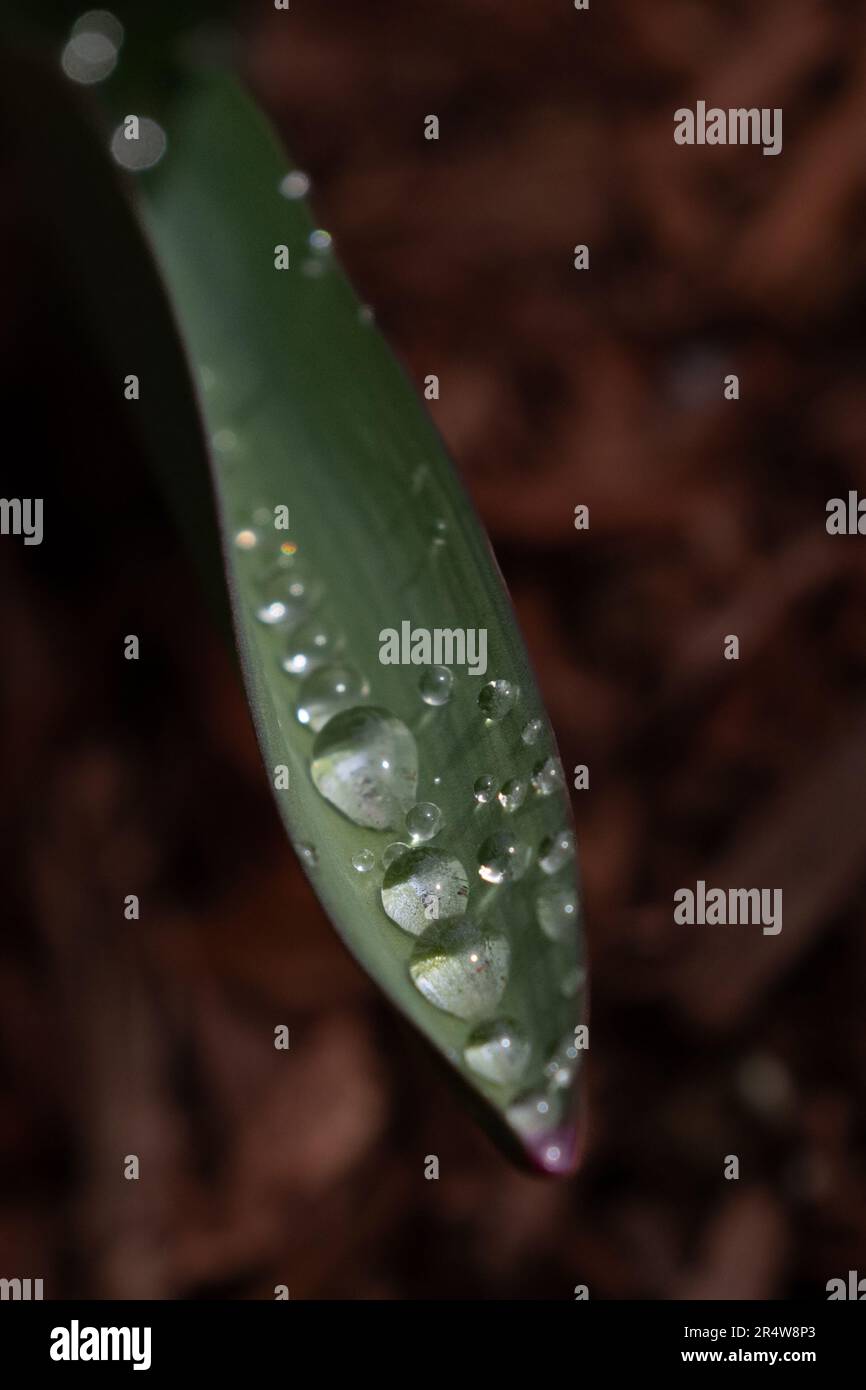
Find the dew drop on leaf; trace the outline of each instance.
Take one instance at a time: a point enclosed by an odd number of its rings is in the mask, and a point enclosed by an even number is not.
[[[312,749],[311,775],[315,786],[323,797],[357,825],[384,831],[401,825],[406,812],[414,802],[418,777],[418,754],[414,737],[404,723],[386,709],[374,707],[355,707],[335,714],[318,733]],[[307,679],[314,680],[319,672]]]

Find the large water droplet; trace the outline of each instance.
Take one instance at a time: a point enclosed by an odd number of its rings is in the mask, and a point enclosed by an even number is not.
[[[434,666],[427,669],[422,675],[419,682],[419,690],[423,701],[430,706],[437,707],[444,705],[450,700],[453,690],[454,678],[453,673],[445,666]]]
[[[281,663],[285,671],[291,675],[300,676],[306,675],[322,666],[332,658],[338,645],[338,639],[315,618],[298,626],[289,639],[286,651]]]
[[[531,1052],[530,1044],[517,1025],[508,1020],[501,1019],[478,1026],[467,1041],[464,1053],[467,1064],[475,1073],[495,1083],[504,1085],[517,1083],[526,1068]]]
[[[492,722],[497,722],[504,718],[512,708],[517,698],[517,688],[511,681],[499,679],[487,683],[480,692],[478,698],[478,705],[484,717]]]
[[[479,1019],[497,1007],[507,986],[510,952],[508,941],[503,936],[484,930],[472,921],[464,919],[457,922],[447,922],[429,928],[419,940],[410,960],[409,969],[412,980],[424,997],[437,1008],[465,1020]]]
[[[384,708],[358,707],[334,715],[317,736],[313,746],[311,772],[314,784],[326,799],[356,824],[379,830],[396,828],[415,799],[418,775],[418,754],[414,737],[404,723]]]
[[[509,780],[502,786],[498,794],[499,803],[506,812],[513,813],[519,809],[526,797],[528,785],[524,778],[517,777]]]
[[[381,894],[383,906],[388,916],[407,932],[419,935],[437,920],[458,917],[465,913],[469,892],[468,879],[462,864],[453,856],[428,847],[409,850],[393,860],[385,872]]]
[[[564,828],[555,835],[545,837],[539,847],[539,864],[543,872],[550,875],[554,874],[562,868],[572,859],[574,852],[574,838],[572,832]]]
[[[479,874],[486,881],[493,884],[518,880],[523,876],[529,865],[531,853],[528,847],[509,831],[500,831],[485,839],[478,852]]]
[[[339,712],[355,706],[369,695],[369,686],[361,674],[352,667],[324,666],[313,672],[303,681],[299,693],[295,713],[298,722],[318,732]]]
[[[414,842],[424,842],[433,838],[441,829],[443,820],[440,808],[432,802],[421,802],[413,806],[407,814],[405,824]]]
[[[536,901],[537,919],[542,930],[549,939],[560,942],[573,938],[578,917],[578,908],[577,895],[573,885],[563,887],[548,887],[540,892]]]
[[[496,780],[493,775],[487,774],[478,778],[474,785],[474,796],[476,801],[481,805],[488,804],[493,798],[496,793]]]
[[[557,759],[550,757],[535,766],[532,775],[532,786],[537,794],[543,796],[551,795],[563,787],[563,776],[561,767]]]

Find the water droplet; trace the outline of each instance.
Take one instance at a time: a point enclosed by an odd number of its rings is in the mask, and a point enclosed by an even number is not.
[[[258,537],[255,531],[249,528],[238,531],[235,537],[235,544],[237,548],[243,551],[248,551],[254,549],[258,543]]]
[[[477,1074],[495,1083],[505,1085],[517,1082],[525,1070],[531,1053],[530,1044],[516,1024],[503,1018],[480,1026],[470,1035],[465,1048],[464,1055],[467,1065]]]
[[[306,617],[319,592],[298,575],[287,570],[274,572],[262,586],[263,600],[256,611],[257,619],[265,625],[293,628]]]
[[[412,838],[413,842],[421,842],[430,840],[438,833],[442,826],[442,814],[440,808],[431,802],[421,802],[412,807],[406,815],[406,827]]]
[[[539,847],[539,864],[543,872],[550,875],[554,874],[562,868],[572,859],[574,852],[574,838],[572,832],[568,829],[563,829],[552,836],[548,836],[543,839]]]
[[[419,936],[432,922],[457,917],[465,913],[469,892],[468,879],[462,864],[453,856],[431,848],[412,848],[392,860],[385,874],[381,893],[383,906],[389,918],[406,931]]]
[[[290,200],[300,199],[306,196],[310,188],[310,180],[308,175],[303,171],[296,169],[286,174],[279,184],[279,192],[286,198]]]
[[[510,952],[508,941],[503,936],[484,930],[471,920],[463,919],[457,922],[445,922],[429,927],[419,939],[409,963],[410,976],[422,995],[434,1006],[461,1019],[474,1021],[497,1007],[507,986]]]
[[[544,1069],[550,1086],[555,1089],[565,1089],[569,1087],[575,1078],[579,1061],[579,1052],[575,1044],[574,1034],[567,1034],[555,1050],[546,1064]]]
[[[537,920],[544,934],[551,940],[561,942],[573,938],[578,918],[578,905],[576,891],[572,885],[564,887],[548,887],[539,894],[536,903]]]
[[[551,795],[562,788],[564,780],[561,766],[556,758],[549,757],[543,761],[537,764],[532,773],[532,786],[536,793],[541,796]]]
[[[497,722],[504,718],[512,708],[517,697],[517,688],[511,681],[499,679],[487,683],[480,692],[478,698],[478,705],[485,718],[492,722]]]
[[[120,20],[111,12],[103,9],[95,9],[84,12],[73,24],[71,30],[72,35],[76,36],[82,33],[96,33],[108,38],[116,48],[120,48],[124,38],[124,27]]]
[[[419,690],[423,701],[430,706],[438,707],[447,703],[450,699],[453,691],[454,679],[453,673],[445,666],[434,666],[429,668],[423,673],[419,682]]]
[[[323,229],[316,229],[308,236],[308,243],[310,248],[318,252],[325,252],[331,249],[332,243],[332,237],[330,233]]]
[[[406,842],[391,842],[382,853],[381,860],[383,867],[387,869],[395,860],[403,854],[409,851],[411,847]]]
[[[301,685],[295,710],[295,715],[299,723],[317,732],[321,730],[341,711],[349,710],[369,695],[369,687],[363,676],[354,668],[328,665],[319,668],[306,677]]]
[[[485,881],[494,884],[519,880],[527,870],[531,857],[531,853],[528,847],[509,831],[500,831],[487,838],[480,847],[478,854],[479,874]]]
[[[507,1117],[517,1132],[526,1137],[532,1137],[549,1130],[554,1127],[560,1115],[561,1105],[557,1094],[546,1091],[534,1091],[525,1094],[517,1099],[507,1110]]]
[[[491,801],[496,793],[496,780],[494,776],[488,774],[482,776],[477,779],[474,785],[474,795],[476,802],[482,805],[487,804]]]
[[[434,522],[432,536],[432,544],[434,548],[440,548],[445,546],[447,542],[447,536],[448,526],[446,521],[440,518]]]
[[[311,771],[313,781],[322,796],[356,824],[379,830],[397,827],[414,801],[418,776],[418,755],[414,737],[404,723],[384,708],[358,707],[335,714],[317,736],[313,748]]]
[[[116,128],[111,140],[111,152],[117,163],[131,172],[139,172],[153,167],[164,155],[167,145],[166,133],[157,122],[146,116],[139,117],[137,138],[128,138],[126,121]]]
[[[315,618],[298,626],[290,638],[281,665],[286,672],[294,676],[303,676],[319,668],[333,657],[339,644],[337,638],[332,634]]]
[[[83,30],[72,36],[64,48],[61,58],[61,66],[68,77],[82,85],[93,85],[107,78],[115,68],[118,58],[118,45],[105,33]]]
[[[535,744],[543,731],[543,721],[539,718],[535,718],[528,721],[521,732],[521,737],[524,744],[528,746]]]
[[[527,793],[528,785],[525,779],[519,777],[511,779],[504,783],[498,794],[499,803],[506,812],[512,813],[518,810],[523,803]]]
[[[356,871],[360,873],[368,873],[375,867],[375,855],[370,849],[364,849],[356,853],[352,858],[352,864]]]
[[[319,859],[318,852],[312,844],[303,842],[295,843],[294,847],[298,856],[305,865],[309,867],[313,867],[317,866]]]

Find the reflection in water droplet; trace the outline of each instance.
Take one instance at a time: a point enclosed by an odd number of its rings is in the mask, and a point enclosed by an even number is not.
[[[560,1117],[561,1104],[556,1092],[534,1091],[519,1097],[507,1110],[507,1117],[517,1132],[526,1137],[531,1137],[547,1131],[554,1127]]]
[[[294,847],[297,854],[303,863],[309,867],[315,867],[318,863],[319,857],[316,849],[311,843],[299,842]]]
[[[421,802],[412,807],[407,814],[405,824],[414,842],[422,842],[430,840],[438,833],[442,826],[442,813],[438,806],[430,802]]]
[[[433,666],[423,673],[419,682],[419,690],[423,701],[430,706],[438,707],[447,703],[450,699],[453,691],[454,677],[452,672],[448,668],[441,666]]]
[[[409,851],[411,847],[406,842],[391,842],[382,853],[381,860],[383,867],[387,869],[397,858]]]
[[[372,870],[375,865],[375,856],[373,852],[367,848],[356,853],[352,858],[352,866],[360,873],[367,873]]]
[[[464,1052],[465,1060],[472,1071],[488,1080],[503,1085],[516,1083],[525,1070],[529,1060],[531,1049],[528,1041],[518,1026],[509,1020],[501,1019],[479,1026],[469,1037]]]
[[[517,688],[512,682],[502,679],[489,682],[483,687],[478,696],[478,705],[485,718],[492,722],[497,722],[504,718],[513,707],[517,696]]]
[[[465,1020],[477,1019],[497,1007],[507,985],[510,951],[508,942],[503,936],[484,930],[466,918],[455,922],[445,922],[428,928],[419,939],[409,963],[410,977],[423,996],[437,1008]]]
[[[525,779],[519,777],[508,780],[501,788],[498,794],[499,803],[506,812],[513,813],[519,809],[526,797],[528,785]]]
[[[479,874],[485,881],[494,884],[519,880],[526,873],[531,857],[531,851],[511,831],[500,831],[485,839],[478,852]]]
[[[363,676],[354,668],[328,665],[320,667],[305,678],[301,685],[295,710],[295,715],[299,723],[317,732],[322,729],[341,711],[350,709],[368,696],[370,688]]]
[[[291,675],[298,676],[306,675],[322,666],[332,658],[338,646],[338,641],[317,618],[303,623],[294,631],[289,639],[286,651],[281,663],[284,670]]]
[[[539,893],[536,903],[537,920],[544,934],[553,941],[565,941],[573,938],[578,917],[577,895],[573,886],[560,887],[548,887]]]
[[[521,732],[521,737],[524,744],[530,746],[536,743],[543,730],[543,725],[542,720],[538,718],[534,718],[527,722]]]
[[[556,758],[550,757],[536,765],[532,774],[532,786],[537,794],[543,796],[551,795],[563,787],[563,776],[561,766]]]
[[[243,551],[248,551],[256,547],[258,543],[258,537],[256,531],[249,529],[241,529],[235,536],[235,544],[237,548]]]
[[[563,829],[553,836],[548,836],[543,839],[539,847],[539,864],[543,872],[550,875],[555,874],[572,859],[574,852],[574,838],[572,832],[567,829]]]
[[[494,797],[496,790],[496,779],[490,774],[481,776],[477,779],[474,785],[474,795],[476,802],[482,805],[490,802]]]
[[[431,848],[416,848],[401,854],[390,863],[385,874],[381,893],[383,906],[388,916],[407,932],[419,936],[432,922],[460,916],[465,913],[469,892],[467,875],[460,861],[453,856]]]
[[[315,786],[326,799],[356,824],[380,830],[397,827],[414,801],[418,776],[418,754],[414,737],[404,723],[384,708],[358,707],[335,714],[316,737],[312,753],[311,775]]]
[[[286,198],[290,200],[300,199],[306,196],[310,188],[310,179],[306,173],[296,169],[286,174],[279,184],[279,192]]]
[[[112,137],[110,146],[111,152],[117,163],[131,172],[139,172],[153,167],[164,155],[167,145],[166,133],[157,122],[146,116],[139,117],[137,138],[127,138],[127,126],[125,122],[118,126]]]

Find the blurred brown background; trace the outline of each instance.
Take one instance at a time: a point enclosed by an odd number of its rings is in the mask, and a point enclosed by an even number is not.
[[[825,535],[826,500],[866,486],[863,308],[866,297],[866,6],[818,0],[606,0],[580,15],[567,0],[440,0],[434,5],[294,1],[289,15],[247,4],[241,56],[250,82],[314,183],[317,207],[355,281],[416,380],[438,372],[443,396],[432,408],[489,530],[513,595],[568,766],[589,764],[591,790],[575,794],[593,965],[589,1154],[580,1177],[560,1185],[518,1175],[474,1128],[416,1040],[342,951],[293,860],[273,811],[238,681],[140,454],[111,372],[94,358],[54,273],[51,246],[28,210],[27,170],[6,159],[0,340],[5,428],[25,430],[3,465],[3,495],[46,496],[46,544],[0,543],[3,948],[0,960],[0,1275],[45,1277],[47,1296],[270,1298],[280,1282],[297,1298],[567,1298],[584,1282],[592,1298],[823,1297],[826,1280],[866,1266],[863,887],[866,882],[866,540]],[[696,102],[784,108],[784,154],[773,160],[754,148],[681,149],[673,143],[673,110]],[[672,893],[701,877],[711,885],[784,889],[784,929],[673,926]],[[133,668],[120,658],[125,633],[139,633],[145,658]],[[126,893],[142,895],[142,922],[123,921]],[[122,1180],[125,1153],[141,1156],[141,1181]],[[274,1024],[290,1025],[290,1054],[273,1050]],[[590,245],[591,271],[572,269],[574,244]],[[726,373],[740,374],[741,401],[722,399]],[[727,633],[740,635],[740,662],[721,659]],[[576,504],[590,505],[590,531],[573,531]],[[423,140],[426,114],[440,116],[440,142]],[[726,1154],[740,1156],[740,1182],[723,1180]],[[440,1182],[422,1178],[427,1153],[440,1156]]]

